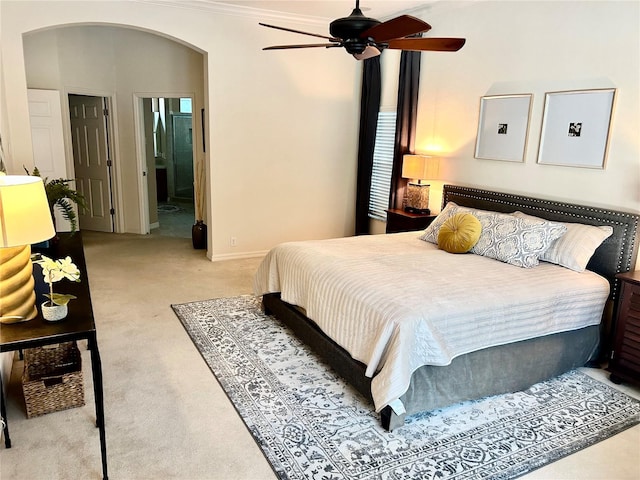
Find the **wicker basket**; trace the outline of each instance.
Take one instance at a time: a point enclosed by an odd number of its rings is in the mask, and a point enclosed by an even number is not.
[[[31,418],[53,412],[81,406],[85,404],[83,380],[80,353],[75,342],[69,342],[51,346],[40,347],[24,350],[24,369],[22,378],[23,390],[26,405],[27,417]]]

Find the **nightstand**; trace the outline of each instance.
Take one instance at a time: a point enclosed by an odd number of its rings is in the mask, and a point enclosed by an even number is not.
[[[387,216],[386,233],[393,233],[413,231],[424,230],[435,219],[437,215],[416,214],[407,212],[400,209],[391,209],[386,210]]]
[[[640,384],[640,271],[632,271],[616,275],[621,281],[621,290],[614,332],[613,348],[608,368],[611,373],[610,378],[612,382],[619,383],[626,381]]]

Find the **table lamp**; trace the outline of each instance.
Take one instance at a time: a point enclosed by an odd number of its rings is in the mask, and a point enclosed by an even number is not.
[[[408,154],[403,156],[402,177],[410,179],[407,185],[407,199],[405,211],[413,213],[426,214],[430,214],[429,206],[429,193],[430,185],[422,182],[428,179],[433,180],[438,179],[439,169],[439,158],[425,155]]]
[[[13,323],[29,320],[36,316],[33,268],[31,260],[31,245],[51,238],[55,233],[43,182],[39,176],[16,176],[0,174],[0,323]]]

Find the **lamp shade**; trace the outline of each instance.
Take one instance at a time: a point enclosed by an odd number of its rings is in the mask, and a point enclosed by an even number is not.
[[[36,243],[52,238],[55,233],[43,182],[40,177],[32,176],[8,176],[0,176],[0,247],[12,247]]]
[[[408,154],[403,156],[402,177],[405,178],[423,180],[436,180],[439,176],[439,158],[425,155],[418,155]]]

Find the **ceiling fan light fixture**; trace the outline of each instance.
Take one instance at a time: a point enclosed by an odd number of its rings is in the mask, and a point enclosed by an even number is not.
[[[381,50],[375,46],[369,45],[364,49],[365,50],[361,53],[357,54],[353,54],[354,58],[357,60],[365,60],[371,58],[372,58],[381,54]]]
[[[358,39],[346,39],[342,44],[348,53],[354,55],[358,54],[362,54],[369,45],[369,43],[365,41]]]

